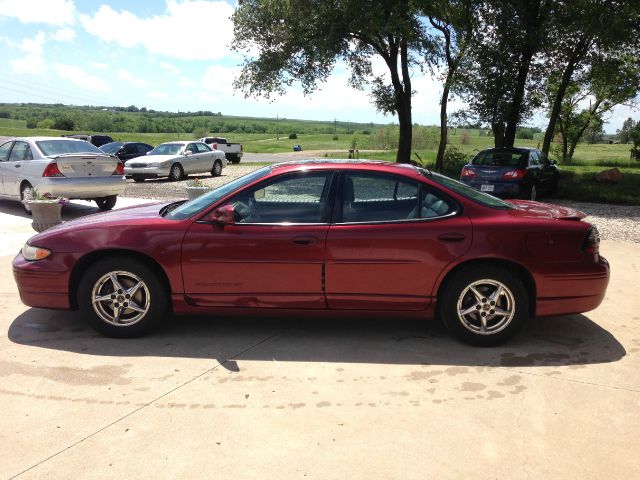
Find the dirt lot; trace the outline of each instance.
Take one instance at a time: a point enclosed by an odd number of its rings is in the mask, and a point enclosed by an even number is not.
[[[497,349],[470,348],[455,341],[436,323],[383,320],[234,320],[226,318],[178,318],[150,337],[128,341],[107,339],[88,329],[78,314],[30,309],[20,303],[11,275],[10,256],[0,257],[0,411],[1,478],[185,478],[204,477],[225,479],[350,478],[633,478],[640,469],[640,313],[637,291],[640,251],[637,244],[603,241],[602,252],[611,260],[613,276],[604,305],[589,314],[533,320],[515,340]]]

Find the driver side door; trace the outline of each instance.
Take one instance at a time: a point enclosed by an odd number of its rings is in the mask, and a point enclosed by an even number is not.
[[[182,263],[186,300],[192,304],[205,307],[241,307],[326,309],[323,287],[323,267],[326,240],[329,224],[333,173],[329,171],[315,172],[299,172],[269,178],[236,194],[224,205],[233,205],[236,216],[235,224],[225,225],[205,220],[194,222],[185,235],[182,251]]]

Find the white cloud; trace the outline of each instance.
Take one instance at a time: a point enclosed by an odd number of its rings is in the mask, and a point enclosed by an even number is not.
[[[13,72],[17,74],[26,74],[38,76],[43,76],[46,68],[45,61],[41,55],[31,53],[20,59],[14,59],[9,62]]]
[[[91,64],[94,69],[101,70],[106,70],[109,68],[109,64],[94,62]]]
[[[188,88],[192,88],[196,86],[197,84],[196,82],[187,77],[181,76],[178,80],[178,82],[179,86]]]
[[[52,25],[64,25],[73,23],[75,14],[75,6],[73,0],[0,0],[0,17],[6,17],[15,18],[24,23],[40,23]]]
[[[160,62],[159,65],[161,68],[171,74],[175,74],[179,73],[180,70],[172,64],[171,64],[167,62]]]
[[[43,50],[43,46],[46,40],[46,36],[44,32],[39,31],[34,38],[27,38],[23,39],[19,46],[20,50],[21,50],[28,54],[42,55]]]
[[[233,6],[223,1],[184,0],[166,0],[166,10],[163,14],[142,18],[126,10],[118,11],[107,5],[102,5],[93,16],[80,15],[80,21],[87,32],[107,42],[128,48],[142,46],[151,53],[176,58],[190,60],[218,60],[230,54],[229,45],[233,36],[233,27],[230,17],[234,10]]]
[[[149,92],[144,96],[148,98],[159,99],[165,99],[169,97],[169,96],[167,93],[163,92]]]
[[[140,77],[134,77],[129,71],[125,70],[127,69],[119,68],[116,74],[117,78],[137,87],[143,87],[148,86],[148,82]]]
[[[88,73],[80,67],[72,65],[58,63],[53,65],[59,77],[63,79],[68,80],[78,86],[87,90],[98,92],[109,92],[111,89],[108,83],[98,77]]]
[[[76,38],[76,34],[74,30],[70,28],[67,27],[56,30],[53,34],[51,34],[49,38],[56,41],[64,42],[68,42],[72,41]]]

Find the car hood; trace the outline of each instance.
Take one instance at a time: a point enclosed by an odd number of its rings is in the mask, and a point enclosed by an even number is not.
[[[132,163],[160,163],[173,161],[177,159],[181,159],[184,157],[181,155],[144,155],[125,161],[125,167],[130,167]]]
[[[122,227],[134,225],[147,225],[157,222],[173,222],[160,216],[159,212],[163,206],[172,202],[160,202],[138,206],[128,207],[107,212],[103,212],[77,218],[60,224],[34,236],[29,240],[29,244],[46,247],[53,242],[58,243],[56,239],[64,239],[65,244],[62,251],[75,251],[73,245],[76,239],[82,239],[82,233],[91,230],[99,230],[104,233],[99,236],[106,237],[116,235]]]
[[[513,205],[515,208],[510,210],[511,214],[517,217],[524,218],[558,219],[565,220],[580,220],[586,217],[585,213],[574,209],[557,205],[542,203],[534,201],[518,200],[508,200],[507,202]]]

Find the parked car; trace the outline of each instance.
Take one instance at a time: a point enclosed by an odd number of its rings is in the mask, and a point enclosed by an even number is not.
[[[145,143],[139,142],[110,142],[98,148],[104,152],[113,155],[124,161],[144,155],[153,149],[154,147]]]
[[[112,137],[108,135],[99,135],[77,134],[61,135],[67,138],[72,138],[86,141],[92,144],[97,147],[110,143],[114,141]]]
[[[215,150],[220,150],[224,152],[227,158],[231,163],[236,164],[240,162],[243,155],[243,146],[239,143],[229,143],[226,138],[220,137],[204,137],[198,140],[205,143]]]
[[[609,264],[599,253],[599,236],[596,228],[581,220],[585,215],[571,209],[528,201],[505,201],[477,191],[461,183],[417,167],[383,162],[343,161],[295,162],[266,166],[190,201],[148,205],[115,211],[95,217],[70,221],[32,237],[12,264],[22,301],[29,306],[62,309],[80,309],[93,328],[109,336],[127,337],[146,333],[171,311],[175,314],[281,314],[343,316],[348,313],[371,316],[429,318],[439,316],[460,339],[477,345],[496,345],[512,337],[529,317],[580,313],[596,308],[603,300],[609,277]]]
[[[23,201],[31,196],[34,191],[72,199],[94,200],[100,209],[109,210],[115,206],[118,195],[123,193],[126,185],[123,163],[116,158],[106,154],[93,145],[85,141],[68,138],[52,137],[24,137],[12,139],[0,145],[0,175],[2,182],[0,193],[3,197]]]
[[[497,196],[508,198],[521,198],[535,200],[539,194],[553,193],[557,190],[559,179],[559,172],[555,161],[549,159],[538,149],[518,147],[520,148],[493,148],[480,151],[461,171],[460,181],[478,190]]]
[[[293,146],[293,150],[294,152],[298,152],[302,151],[302,149],[301,145],[298,144]]]
[[[195,141],[179,141],[164,143],[156,147],[145,155],[125,162],[125,176],[133,178],[137,183],[149,178],[167,177],[172,181],[179,181],[189,174],[208,172],[213,176],[219,176],[227,162],[224,152],[217,150],[213,150],[203,142]]]

